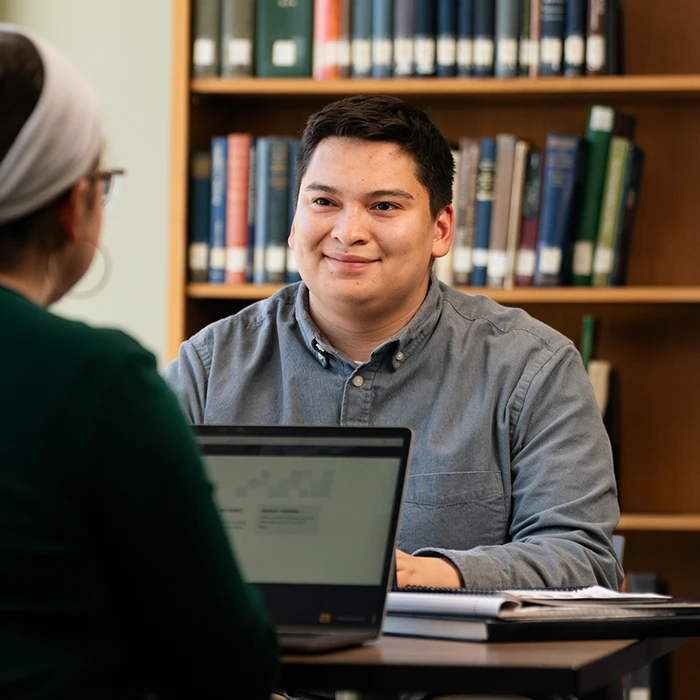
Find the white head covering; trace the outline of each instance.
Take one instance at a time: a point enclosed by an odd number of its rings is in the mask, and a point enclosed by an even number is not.
[[[0,51],[2,44],[2,32],[22,35],[29,39],[37,49],[43,63],[44,83],[38,102],[7,153],[0,163],[0,224],[16,219],[40,208],[88,173],[99,156],[102,145],[102,118],[95,93],[73,64],[52,45],[34,34],[16,25],[0,23]]]

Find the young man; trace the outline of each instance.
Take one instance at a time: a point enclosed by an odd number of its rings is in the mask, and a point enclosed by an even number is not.
[[[432,259],[447,254],[453,233],[452,187],[453,163],[449,145],[424,112],[398,99],[384,96],[356,96],[333,103],[309,119],[299,147],[295,188],[297,208],[289,240],[303,281],[208,327],[184,344],[164,374],[193,423],[260,423],[406,425],[415,430],[415,443],[408,481],[397,555],[398,584],[477,588],[557,586],[600,584],[618,589],[622,576],[610,540],[619,516],[610,447],[580,356],[568,339],[517,309],[504,308],[484,297],[464,295],[438,282],[431,273]]]

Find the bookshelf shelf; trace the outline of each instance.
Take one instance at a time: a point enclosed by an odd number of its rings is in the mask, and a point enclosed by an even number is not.
[[[442,100],[467,99],[568,100],[579,98],[584,100],[626,97],[645,98],[657,102],[664,99],[683,99],[700,100],[700,75],[635,75],[579,78],[503,79],[354,79],[329,80],[256,78],[240,79],[209,78],[191,80],[190,90],[193,94],[208,95],[235,95],[236,99],[268,97],[325,98],[332,99],[351,94],[390,94],[405,97],[428,97]]]
[[[617,531],[622,532],[636,531],[657,532],[663,531],[674,532],[700,532],[700,515],[696,514],[650,514],[628,513],[621,516]]]
[[[483,294],[490,297],[496,301],[511,304],[541,303],[556,304],[700,304],[700,287],[644,287],[588,288],[567,287],[553,288],[518,288],[509,290],[487,288],[457,287],[460,291],[470,294]],[[280,289],[282,285],[255,285],[249,284],[235,285],[199,283],[187,285],[187,297],[193,299],[232,299],[255,300],[268,297]]]

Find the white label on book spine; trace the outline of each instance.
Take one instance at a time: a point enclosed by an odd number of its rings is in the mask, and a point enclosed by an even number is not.
[[[473,64],[473,43],[471,39],[460,39],[457,43],[457,65],[462,68],[466,69],[470,69]]]
[[[586,46],[586,65],[589,70],[599,71],[605,66],[605,40],[603,36],[597,35],[593,35],[588,38]]]
[[[227,249],[226,264],[226,269],[230,272],[245,272],[247,264],[247,247],[230,247]]]
[[[552,275],[560,274],[562,258],[562,252],[561,248],[548,246],[544,246],[540,249],[539,264],[539,271],[541,274]]]
[[[276,40],[272,46],[272,65],[279,67],[292,67],[296,65],[298,52],[296,42],[293,40]]]
[[[505,275],[506,263],[506,256],[505,251],[495,250],[490,250],[488,256],[487,271],[488,277],[498,278],[502,279]]]
[[[558,69],[561,64],[562,58],[562,39],[551,37],[546,37],[541,39],[540,45],[541,57],[541,63],[552,66],[554,69]]]
[[[392,61],[392,39],[376,39],[372,41],[372,63],[377,66],[390,66]]]
[[[534,275],[536,260],[536,254],[534,250],[525,249],[518,252],[516,263],[516,276],[530,277]]]
[[[612,132],[614,121],[614,112],[613,108],[604,106],[597,105],[592,107],[589,120],[590,128],[595,131]]]
[[[629,693],[628,700],[651,700],[651,688],[637,687],[639,688],[630,688]]]
[[[489,67],[493,65],[494,49],[494,42],[489,39],[479,38],[474,41],[473,47],[474,51],[473,60],[474,65],[478,67]]]
[[[298,269],[293,249],[289,248],[287,250],[287,271],[290,273],[297,273]]]
[[[529,66],[539,66],[539,41],[531,40],[530,43],[530,51]]]
[[[565,61],[569,66],[579,67],[583,65],[585,58],[585,43],[583,37],[579,35],[571,35],[565,39],[564,49]]]
[[[405,75],[412,71],[414,54],[414,42],[412,38],[398,38],[394,40],[394,61],[398,71],[400,67],[400,73]]]
[[[472,269],[472,249],[468,246],[459,246],[454,248],[453,263],[454,272],[461,273],[470,273]]]
[[[487,267],[488,261],[488,249],[482,248],[474,248],[473,251],[472,261],[473,267]]]
[[[437,64],[444,66],[452,66],[456,64],[457,49],[456,48],[456,41],[454,37],[443,37],[437,40]]]
[[[324,50],[325,66],[330,67],[334,67],[338,65],[338,42],[334,40],[327,40],[325,43]]]
[[[528,38],[521,38],[519,46],[519,62],[521,66],[526,67],[530,65],[531,52],[530,41]]]
[[[420,75],[432,74],[435,69],[436,45],[434,39],[418,38],[415,41],[415,50],[416,72]]]
[[[208,259],[209,247],[208,243],[201,242],[203,243],[194,243],[190,244],[188,252],[188,260],[189,268],[193,270],[200,270],[208,268]]]
[[[581,241],[575,243],[572,265],[572,270],[574,275],[586,276],[591,274],[593,265],[593,259],[594,243],[591,242]]]
[[[275,273],[284,272],[286,271],[286,254],[287,248],[284,246],[268,246],[265,250],[265,268],[267,272]]]
[[[497,61],[499,66],[503,68],[512,69],[517,67],[518,49],[518,41],[510,38],[502,38],[498,40],[497,47]]]
[[[200,37],[195,40],[193,47],[193,63],[197,66],[211,66],[215,64],[216,52],[216,45],[213,39],[205,37]]]
[[[339,67],[348,68],[351,64],[351,45],[349,39],[340,39],[337,43],[337,51],[338,55],[337,58]]]
[[[243,66],[247,67],[252,65],[252,43],[249,39],[233,38],[227,42],[227,64],[231,66]]]
[[[360,73],[367,73],[371,70],[372,56],[371,43],[369,40],[361,39],[352,40],[352,64],[355,70]]]
[[[602,248],[598,246],[595,250],[593,265],[593,270],[595,274],[606,274],[612,271],[613,257],[613,250],[610,248]]]
[[[226,263],[226,249],[223,247],[215,247],[210,249],[210,253],[209,262],[210,268],[219,269],[225,269]]]

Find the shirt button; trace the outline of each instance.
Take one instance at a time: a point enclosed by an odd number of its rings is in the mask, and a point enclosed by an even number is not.
[[[404,356],[403,352],[399,351],[400,352],[397,352],[395,356],[395,360],[399,362],[403,361],[404,357]]]
[[[364,381],[363,377],[359,375],[357,375],[353,377],[352,382],[355,387],[360,387],[363,385]]]

